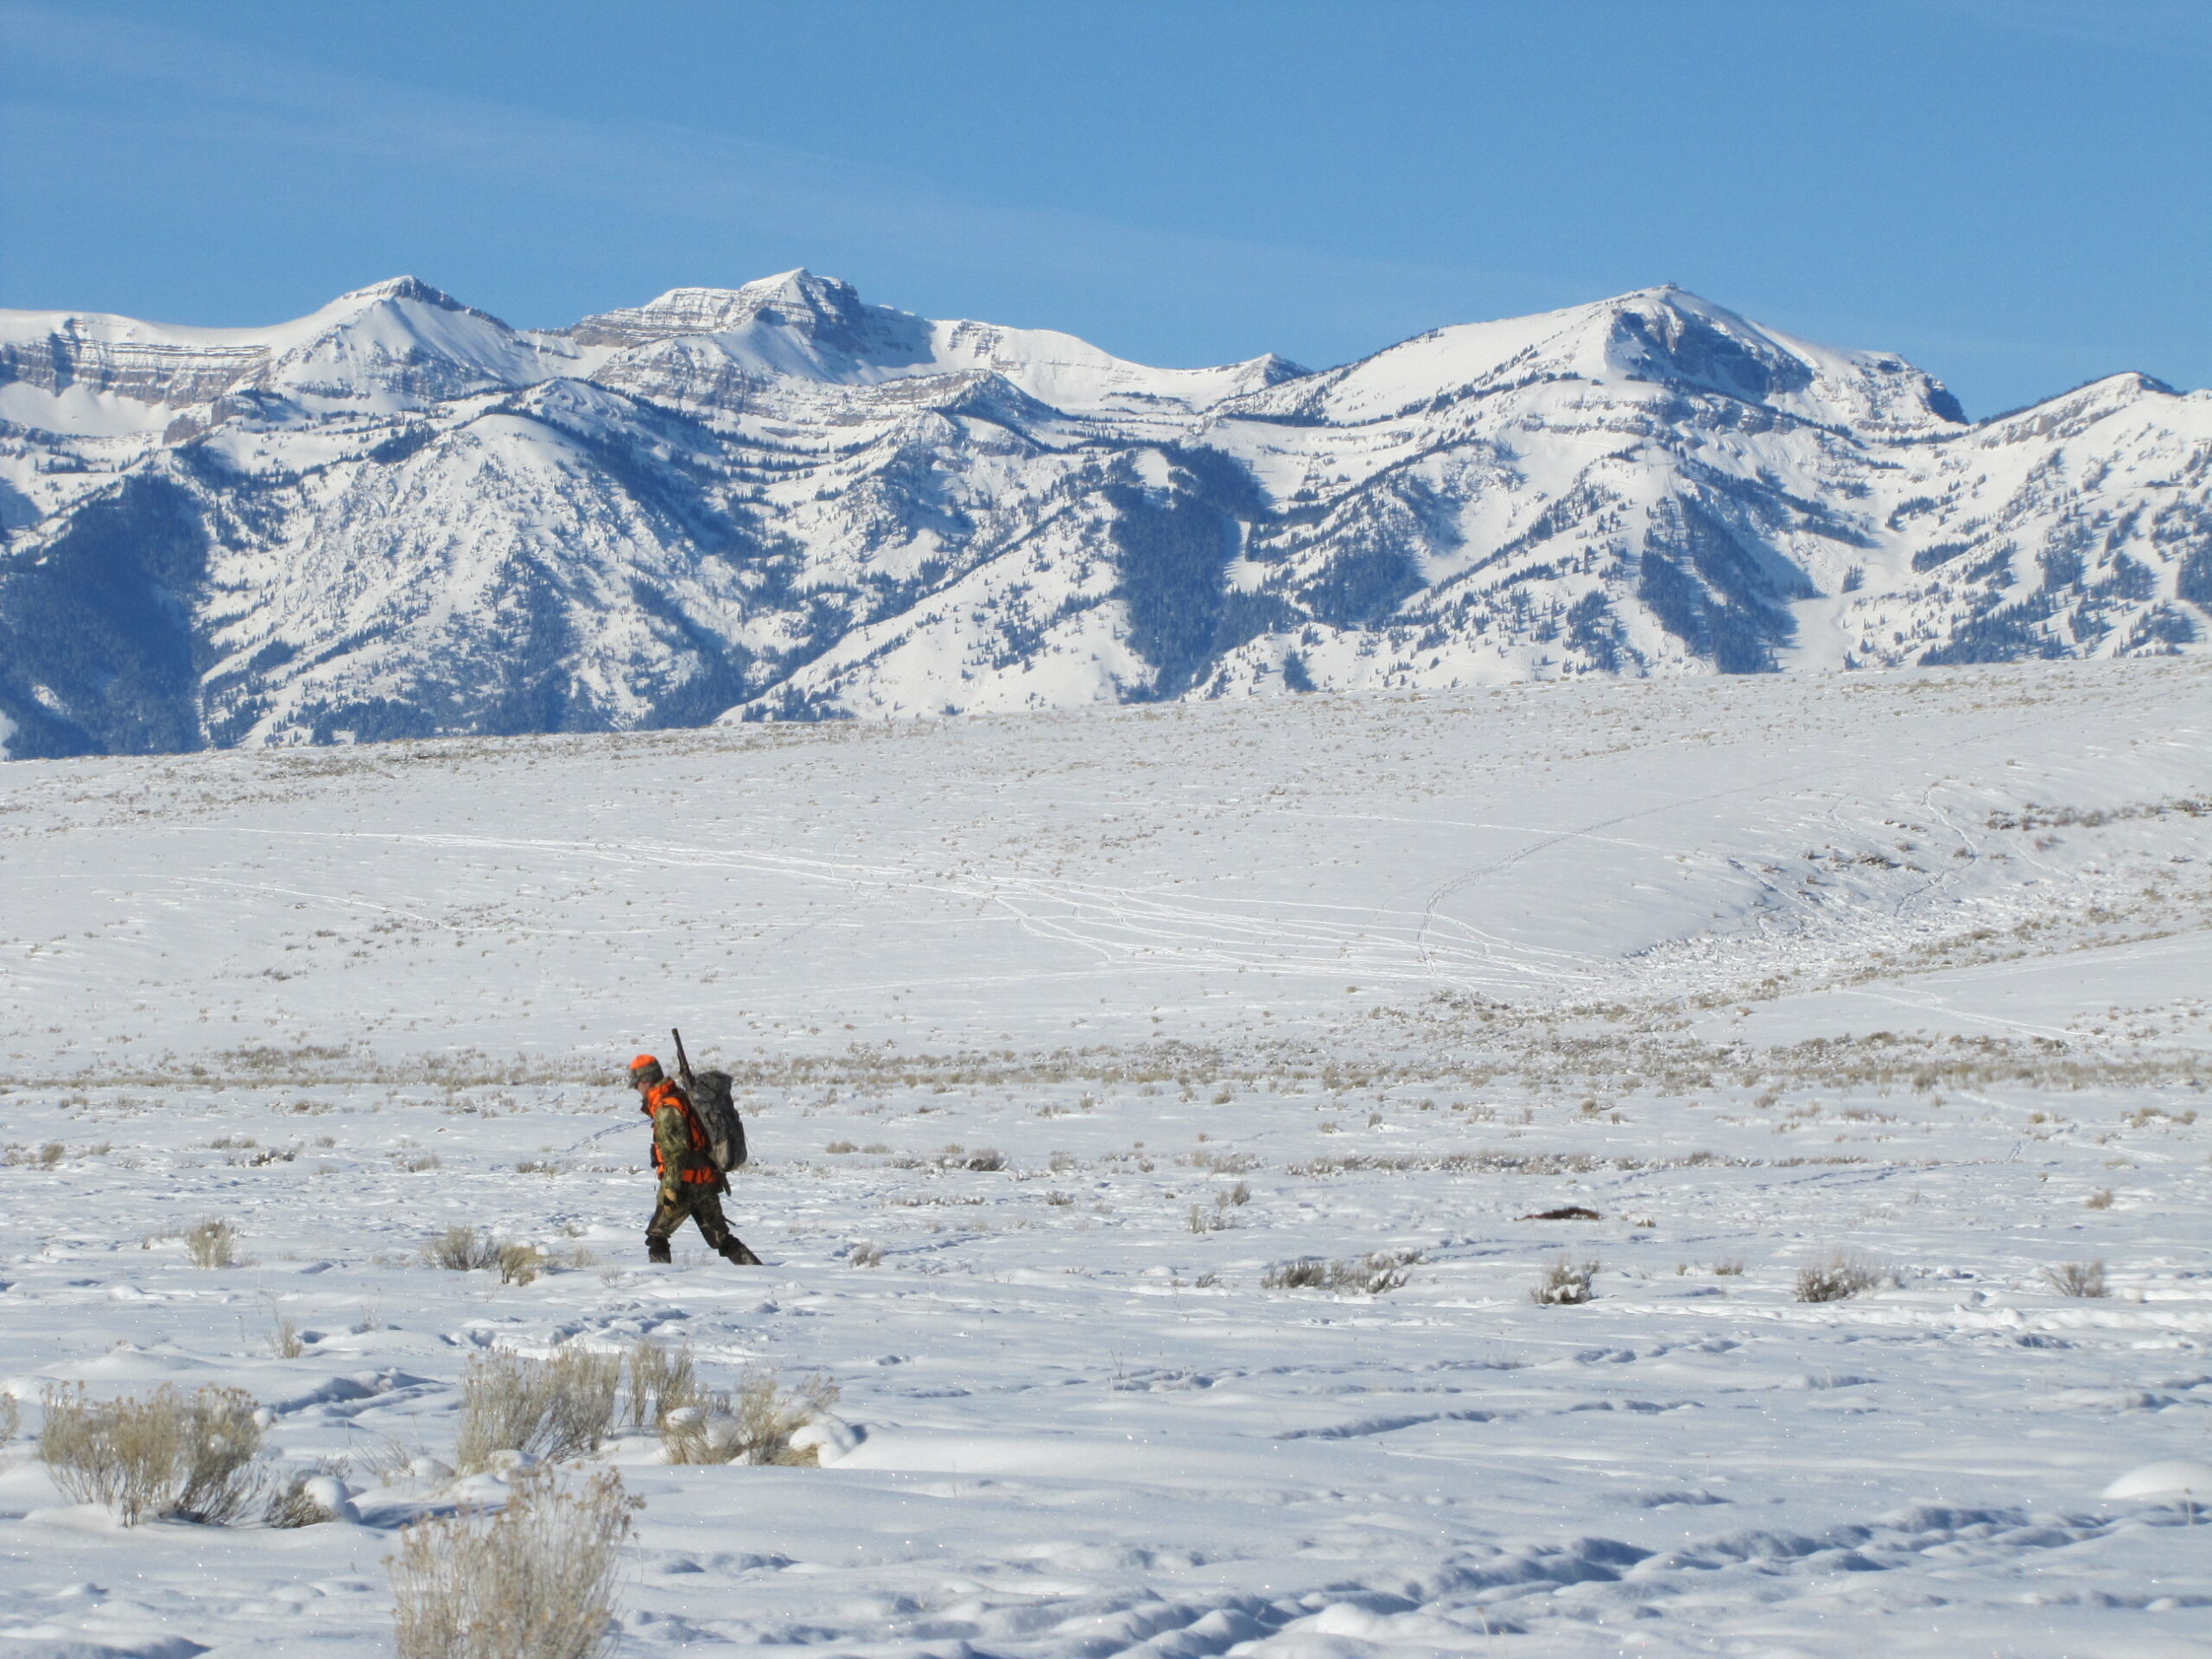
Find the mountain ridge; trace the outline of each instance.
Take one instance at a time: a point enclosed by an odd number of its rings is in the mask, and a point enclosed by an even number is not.
[[[916,317],[801,268],[730,289],[683,288],[557,329],[517,329],[412,276],[387,278],[268,329],[199,329],[88,313],[0,312],[0,740],[11,756],[780,719],[868,717],[1617,674],[1753,672],[2202,650],[2212,620],[2212,398],[2126,372],[1979,423],[1903,356],[1803,342],[1669,285],[1532,316],[1445,327],[1318,372],[1272,355],[1204,369],[1150,369],[1056,332]]]

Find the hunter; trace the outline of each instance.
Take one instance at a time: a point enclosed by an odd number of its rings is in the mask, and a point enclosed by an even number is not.
[[[660,1264],[671,1262],[671,1237],[688,1217],[694,1220],[709,1246],[734,1265],[760,1265],[760,1258],[733,1234],[722,1212],[720,1196],[729,1190],[727,1176],[715,1167],[708,1150],[709,1139],[683,1089],[665,1075],[657,1058],[641,1053],[631,1063],[630,1083],[640,1096],[641,1109],[653,1120],[653,1164],[659,1179],[658,1203],[645,1231],[649,1261]]]

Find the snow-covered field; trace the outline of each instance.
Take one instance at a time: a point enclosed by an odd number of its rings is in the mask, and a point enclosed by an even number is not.
[[[10,764],[0,785],[0,1377],[24,1403],[24,1432],[0,1457],[0,1656],[387,1653],[394,1529],[466,1494],[429,1477],[378,1486],[368,1466],[389,1446],[450,1458],[461,1364],[482,1348],[689,1341],[717,1383],[753,1363],[836,1381],[849,1448],[819,1468],[670,1467],[640,1439],[607,1449],[644,1503],[625,1592],[625,1654],[808,1646],[880,1656],[1853,1655],[2132,1659],[2212,1653],[2212,1532],[2179,1503],[2103,1497],[2132,1468],[2212,1455],[2212,661],[2182,659],[1928,672],[1529,686],[1455,695],[1298,698],[1014,718]],[[30,1452],[44,1382],[111,1393],[221,1381],[266,1402],[282,1460],[351,1457],[359,1525],[122,1528],[60,1495]],[[684,1236],[672,1268],[645,1264],[645,1136],[621,1071],[671,1027],[739,1076],[756,1152],[731,1213],[769,1267],[734,1270]],[[423,1265],[418,1247],[457,1221],[546,1246],[569,1265],[525,1287]],[[1262,1287],[1270,1266],[1413,1252],[1402,1286],[1377,1294]],[[1885,1280],[1846,1301],[1798,1302],[1796,1273],[1843,1250]],[[1560,1254],[1599,1263],[1588,1306],[1536,1306],[1529,1290]],[[181,1233],[219,1216],[240,1230],[245,1266],[194,1268]],[[2101,1261],[2110,1296],[2061,1296],[2045,1270]],[[1521,1219],[1576,1205],[1598,1221]]]

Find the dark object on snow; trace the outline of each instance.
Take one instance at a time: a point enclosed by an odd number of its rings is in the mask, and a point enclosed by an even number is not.
[[[1522,1216],[1517,1219],[1541,1221],[1598,1220],[1602,1218],[1597,1211],[1580,1205],[1570,1205]]]
[[[709,1141],[708,1153],[718,1171],[726,1173],[747,1162],[747,1154],[744,1127],[734,1103],[732,1078],[727,1071],[711,1069],[695,1076],[689,1065],[679,1033],[672,1030],[679,1062],[679,1072],[692,1109]]]

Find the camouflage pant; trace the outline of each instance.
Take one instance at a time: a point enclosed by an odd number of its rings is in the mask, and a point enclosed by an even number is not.
[[[687,1182],[677,1189],[677,1196],[673,1202],[664,1199],[658,1203],[645,1230],[649,1243],[665,1243],[689,1217],[695,1221],[709,1248],[720,1251],[734,1236],[722,1211],[718,1189],[715,1185]]]

